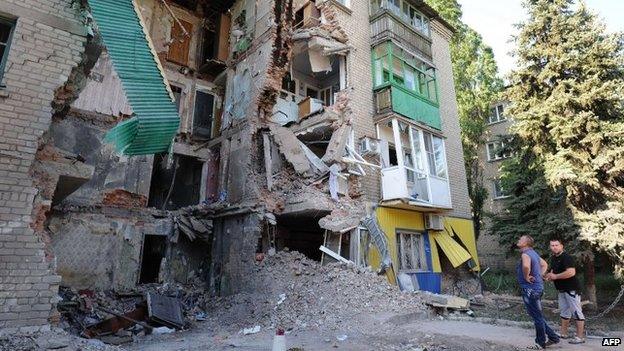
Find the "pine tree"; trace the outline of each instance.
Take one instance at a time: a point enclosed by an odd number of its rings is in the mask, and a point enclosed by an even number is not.
[[[548,198],[562,196],[562,203],[552,207],[542,203],[543,214],[537,213],[538,223],[548,223],[547,216],[556,217],[555,225],[545,230],[569,235],[578,242],[584,241],[609,254],[616,263],[616,276],[624,277],[624,37],[621,33],[607,34],[604,24],[582,4],[569,0],[529,0],[524,3],[530,15],[528,21],[520,25],[520,34],[516,40],[519,69],[512,73],[512,86],[505,92],[511,103],[508,113],[515,119],[513,130],[519,142],[517,165],[508,164],[504,182],[513,187],[522,176],[532,183],[520,191],[519,187],[513,188],[515,193],[508,205],[508,212],[497,219],[496,232],[508,236],[511,229],[520,235],[523,216],[504,216],[522,211],[526,204],[538,204]],[[558,226],[569,217],[573,220],[574,228],[567,228]],[[513,226],[508,230],[503,229],[503,222],[510,219]]]
[[[483,185],[482,169],[478,162],[478,149],[484,141],[485,123],[491,102],[495,100],[502,87],[502,80],[497,77],[497,66],[491,48],[484,44],[482,36],[461,21],[462,12],[458,0],[428,0],[427,3],[433,7],[441,16],[455,28],[456,32],[451,43],[451,55],[454,77],[465,162],[472,213],[475,226],[475,236],[479,237],[484,216],[484,202],[488,195],[487,191]]]

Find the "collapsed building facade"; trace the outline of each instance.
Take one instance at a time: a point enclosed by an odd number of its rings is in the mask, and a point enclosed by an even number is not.
[[[254,261],[288,247],[323,263],[342,259],[377,269],[403,288],[439,292],[444,289],[443,275],[460,269],[479,270],[463,160],[449,49],[453,29],[422,1],[276,0],[91,0],[78,3],[67,0],[40,7],[41,1],[11,1],[0,4],[1,73],[0,110],[2,117],[0,204],[1,249],[0,328],[44,324],[58,316],[52,309],[59,284],[80,288],[128,290],[145,283],[202,281],[216,296],[254,290],[244,280],[253,271]]]

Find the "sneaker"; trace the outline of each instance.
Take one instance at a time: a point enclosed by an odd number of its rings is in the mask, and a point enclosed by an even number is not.
[[[546,341],[545,346],[546,347],[558,344],[560,342],[559,340],[555,341],[548,339],[550,340]]]
[[[580,338],[577,336],[576,336],[570,340],[569,343],[572,344],[580,344],[585,343],[585,339],[584,338]]]
[[[568,334],[564,335],[560,334],[556,334],[558,335],[560,339],[570,339],[570,336]]]
[[[530,350],[542,350],[546,348],[538,344],[533,344],[535,345],[530,346],[525,349]]]

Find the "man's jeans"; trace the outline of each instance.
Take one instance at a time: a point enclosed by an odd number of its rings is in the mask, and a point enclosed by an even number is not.
[[[541,298],[544,292],[526,288],[522,290],[522,296],[527,312],[533,319],[536,331],[536,337],[535,342],[544,348],[546,341],[546,335],[553,342],[559,342],[559,337],[548,325],[543,315],[542,311]]]

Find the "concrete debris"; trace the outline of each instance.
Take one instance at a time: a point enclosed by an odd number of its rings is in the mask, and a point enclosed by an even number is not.
[[[328,215],[320,219],[318,223],[321,228],[326,229],[331,232],[341,233],[346,230],[354,228],[358,226],[365,215],[364,209],[362,208],[349,209],[349,210],[339,208],[334,210]]]
[[[195,218],[189,215],[181,214],[174,217],[174,222],[176,226],[176,229],[180,231],[188,237],[192,241],[199,239],[208,242],[210,242],[213,226],[213,221],[209,219],[203,219]]]
[[[255,334],[259,332],[260,332],[261,328],[259,325],[255,325],[257,326],[242,329],[242,334],[245,335]]]
[[[343,162],[342,158],[345,155],[347,142],[348,138],[351,133],[351,127],[347,125],[341,125],[338,129],[334,131],[330,140],[325,154],[322,159],[322,160],[328,164],[337,163]]]
[[[278,146],[280,151],[286,159],[294,168],[298,174],[304,174],[309,171],[311,167],[297,137],[288,129],[275,124],[271,124],[270,129],[274,139]]]
[[[124,341],[128,336],[152,333],[154,329],[162,327],[181,329],[185,327],[191,319],[191,314],[201,312],[196,308],[189,308],[188,300],[184,299],[186,294],[176,294],[184,298],[172,297],[156,293],[155,288],[151,291],[120,294],[112,292],[99,292],[91,290],[85,290],[75,291],[66,287],[60,287],[59,296],[61,300],[58,304],[58,309],[61,314],[61,327],[70,333],[88,338],[98,338],[106,343],[118,344]],[[187,312],[185,321],[183,310]],[[165,287],[160,287],[162,291]],[[133,341],[130,337],[128,341]]]
[[[344,264],[331,264],[323,266],[297,252],[281,251],[272,256],[268,256],[262,261],[257,263],[253,276],[247,277],[250,290],[233,296],[217,297],[208,302],[207,309],[210,324],[245,328],[251,323],[266,328],[283,328],[287,330],[298,330],[308,328],[326,328],[330,330],[337,330],[358,311],[366,311],[370,313],[392,312],[403,313],[427,310],[418,293],[403,293],[395,286],[390,285],[385,277],[377,275],[368,269]],[[280,305],[275,304],[284,293],[287,297]]]
[[[61,329],[57,328],[53,328],[45,331],[30,333],[18,333],[0,336],[0,350],[15,351],[50,350],[79,351],[121,351],[120,347],[108,345],[96,339],[85,339],[72,335]]]
[[[470,306],[470,300],[466,299],[455,296],[449,295],[436,294],[425,292],[422,294],[425,304],[438,308],[444,308],[462,310],[467,310]]]

